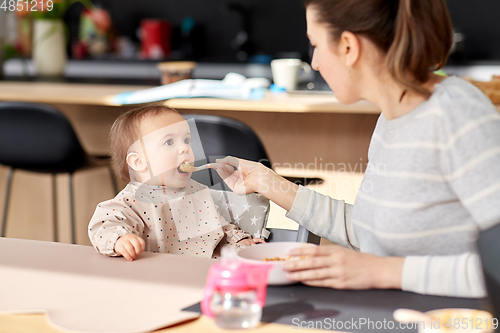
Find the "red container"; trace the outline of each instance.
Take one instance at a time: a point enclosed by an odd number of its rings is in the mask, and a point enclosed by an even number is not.
[[[145,19],[141,21],[141,35],[142,53],[146,59],[162,59],[167,57],[171,52],[171,37],[172,29],[170,24],[167,20],[151,19]]]

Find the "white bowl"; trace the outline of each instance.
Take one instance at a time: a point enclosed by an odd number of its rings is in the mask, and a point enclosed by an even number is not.
[[[297,283],[297,281],[291,281],[286,278],[286,273],[282,268],[284,261],[264,261],[264,258],[273,258],[277,257],[282,258],[286,258],[289,254],[290,250],[305,245],[304,243],[290,242],[275,242],[273,243],[268,243],[255,245],[239,250],[236,255],[238,259],[254,264],[258,264],[267,265],[271,264],[274,266],[269,274],[268,283],[270,285],[287,285]]]
[[[490,313],[482,310],[453,308],[447,309],[439,309],[426,312],[426,314],[433,318],[433,327],[419,328],[419,333],[488,333],[493,332],[492,323],[493,325],[493,318]]]

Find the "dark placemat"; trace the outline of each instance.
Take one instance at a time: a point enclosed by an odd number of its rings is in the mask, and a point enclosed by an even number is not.
[[[472,299],[429,296],[395,290],[379,290],[347,291],[312,287],[299,284],[291,286],[269,287],[265,307],[263,311],[262,322],[277,323],[296,327],[335,330],[364,333],[377,331],[386,332],[417,332],[416,327],[399,327],[399,323],[393,320],[392,313],[399,308],[409,308],[424,311],[442,308],[462,308],[487,309],[488,304],[486,299]],[[183,310],[201,313],[199,303]]]

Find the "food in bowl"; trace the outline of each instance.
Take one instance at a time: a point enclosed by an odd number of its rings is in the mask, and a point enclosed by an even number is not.
[[[273,258],[264,258],[263,261],[283,261],[290,260],[290,257],[284,258],[275,257]]]
[[[290,257],[289,252],[295,248],[305,246],[316,246],[311,244],[306,244],[294,242],[276,242],[272,243],[261,244],[241,249],[237,253],[237,259],[245,261],[258,265],[273,265],[273,267],[269,274],[268,283],[270,285],[286,285],[296,283],[296,281],[291,281],[286,278],[286,273],[282,268],[283,263],[288,260],[286,258],[290,258],[289,260],[299,260],[305,258],[305,256],[299,257]]]
[[[498,319],[493,317],[489,312],[473,309],[468,309],[450,308],[448,309],[440,309],[427,312],[425,313],[432,318],[432,323],[433,327],[419,327],[419,332],[422,333],[432,332],[455,333],[461,332],[482,333],[489,333],[494,331],[499,325]]]
[[[294,257],[288,256],[284,258],[277,257],[271,258],[264,258],[263,261],[280,261],[297,260],[301,260],[306,258],[309,256],[302,256]]]

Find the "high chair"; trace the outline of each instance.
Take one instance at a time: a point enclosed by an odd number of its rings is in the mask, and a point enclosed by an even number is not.
[[[254,131],[247,125],[237,120],[218,116],[208,115],[184,114],[183,117],[187,120],[193,119],[196,127],[191,129],[192,135],[196,130],[199,135],[202,147],[193,146],[194,156],[201,155],[197,149],[203,149],[206,160],[201,163],[212,163],[218,158],[222,158],[229,155],[253,161],[259,162],[272,169],[271,162],[261,141]],[[255,236],[257,234],[272,241],[288,241],[307,242],[319,244],[320,237],[309,232],[306,228],[299,226],[298,230],[279,229],[274,228],[267,231],[266,227],[269,210],[269,203],[267,199],[257,194],[249,194],[246,201],[253,213],[244,214],[247,218],[238,222],[239,227]],[[231,191],[215,171],[209,169],[193,173],[192,178],[197,181],[212,188],[212,195],[222,214],[229,221],[235,223],[231,205],[239,205],[237,196]],[[259,218],[258,223],[250,220],[250,216],[254,218]],[[288,179],[294,182],[301,179]],[[308,179],[304,179],[305,185]],[[264,206],[268,207],[264,212]],[[225,192],[224,196],[220,195]]]

